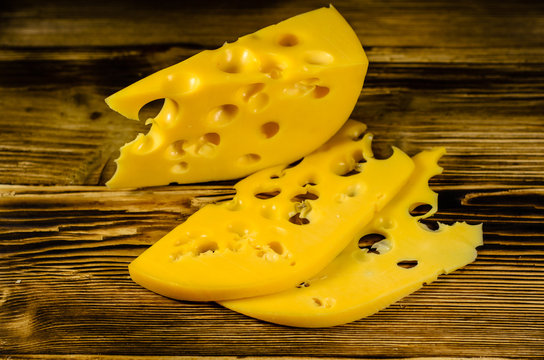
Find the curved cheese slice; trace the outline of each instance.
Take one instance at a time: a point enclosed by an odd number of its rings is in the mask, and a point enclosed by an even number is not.
[[[202,301],[231,299],[272,293],[288,289],[317,273],[336,257],[348,243],[397,192],[406,182],[414,167],[413,160],[396,148],[389,159],[379,160],[373,158],[371,150],[371,135],[362,136],[365,125],[350,120],[332,139],[315,152],[303,159],[298,165],[289,167],[281,166],[265,169],[245,178],[236,185],[237,194],[231,202],[205,206],[147,250],[130,264],[129,269],[134,281],[155,292],[175,299]]]
[[[150,101],[165,98],[165,103],[156,118],[147,120],[152,125],[148,135],[139,134],[135,140],[122,147],[115,174],[107,184],[111,188],[163,185],[174,182],[186,183],[239,178],[269,166],[291,162],[311,152],[328,140],[348,118],[359,96],[368,64],[364,51],[354,31],[338,12],[331,6],[306,13],[265,28],[212,51],[204,51],[180,63],[160,71],[139,81],[107,98],[106,102],[114,110],[129,118],[138,120],[138,111]]]
[[[354,238],[342,253],[318,275],[285,292],[259,297],[221,302],[223,306],[252,317],[279,324],[302,327],[324,327],[347,323],[375,313],[420,288],[422,284],[434,281],[439,274],[451,272],[473,261],[476,257],[475,247],[482,245],[481,226],[473,226],[458,222],[452,226],[441,225],[435,232],[417,221],[436,212],[437,196],[428,186],[428,179],[442,171],[436,164],[438,159],[444,153],[443,148],[418,154],[415,158],[416,168],[410,181],[394,200],[378,213],[370,224]],[[432,209],[425,215],[411,216],[409,210],[422,204],[431,205]],[[371,246],[368,242],[369,237],[385,238]]]

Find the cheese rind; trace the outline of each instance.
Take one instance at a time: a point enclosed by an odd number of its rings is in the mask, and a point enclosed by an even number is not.
[[[108,97],[105,102],[114,110],[131,119],[138,119],[138,112],[148,102],[164,98],[165,102],[161,112],[147,123],[153,124],[147,135],[139,134],[135,140],[122,147],[115,174],[106,184],[112,188],[152,186],[173,183],[186,183],[239,178],[269,166],[291,162],[311,152],[328,140],[348,118],[359,96],[368,65],[366,56],[354,31],[338,12],[331,6],[299,15],[241,38],[216,50],[202,52],[184,61],[149,76]]]
[[[433,214],[437,207],[437,195],[428,186],[428,179],[442,171],[436,162],[443,153],[443,148],[419,153],[414,159],[416,168],[410,180],[393,201],[375,216],[372,222],[353,238],[340,255],[318,274],[306,280],[298,286],[284,292],[258,297],[220,302],[223,306],[252,317],[279,324],[301,327],[323,327],[344,324],[372,314],[420,288],[422,284],[434,281],[441,274],[451,272],[473,261],[476,257],[476,247],[482,244],[482,231],[480,226],[457,223],[451,226],[440,224],[439,230],[433,231],[418,221]],[[412,216],[409,210],[424,204],[431,205],[432,209],[424,215]],[[384,239],[371,245],[363,243],[366,235],[380,234]]]
[[[288,289],[317,273],[335,258],[357,233],[391,200],[408,179],[414,167],[413,160],[396,148],[390,158],[383,160],[373,159],[370,134],[362,135],[365,128],[363,124],[350,120],[338,133],[319,149],[305,158],[296,166],[278,166],[262,170],[242,180],[235,187],[238,192],[231,202],[205,206],[152,246],[130,264],[129,269],[134,281],[159,294],[182,300],[207,301],[233,299],[272,293]]]

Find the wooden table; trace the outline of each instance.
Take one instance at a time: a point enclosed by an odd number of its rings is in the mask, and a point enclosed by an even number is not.
[[[462,220],[484,224],[484,243],[476,262],[439,280],[375,315],[347,325],[324,329],[301,329],[278,326],[248,318],[211,303],[193,303],[170,300],[142,289],[129,279],[127,265],[138,254],[204,204],[231,197],[233,182],[152,188],[135,191],[111,191],[102,186],[112,173],[119,146],[148,129],[141,123],[127,120],[107,108],[104,97],[148,74],[270,24],[328,3],[307,1],[198,1],[125,1],[109,4],[105,1],[33,1],[3,0],[0,4],[0,298],[0,357],[6,359],[34,358],[57,359],[154,359],[165,356],[253,356],[391,358],[544,358],[544,1],[337,1],[333,3],[356,30],[368,54],[370,66],[363,91],[352,117],[367,124],[376,137],[375,152],[384,155],[393,144],[411,154],[435,146],[446,146],[449,152],[440,163],[446,170],[430,182],[441,198],[437,220],[448,222]]]

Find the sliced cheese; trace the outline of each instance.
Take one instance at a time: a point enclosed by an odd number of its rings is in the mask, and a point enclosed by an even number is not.
[[[183,300],[206,301],[232,299],[272,293],[291,288],[320,271],[338,255],[372,218],[376,212],[383,208],[407,181],[414,167],[413,160],[396,148],[390,158],[383,160],[373,159],[370,133],[363,136],[364,124],[350,120],[335,136],[315,152],[305,158],[296,166],[280,166],[264,169],[240,181],[235,187],[237,193],[233,200],[225,203],[205,206],[148,249],[130,264],[129,269],[133,280],[148,289],[166,296]]]
[[[416,169],[410,181],[394,200],[375,216],[374,220],[355,236],[343,252],[320,273],[287,291],[266,296],[221,302],[223,306],[252,317],[279,324],[302,327],[325,327],[347,323],[375,313],[420,288],[422,284],[434,281],[439,274],[451,272],[473,261],[476,257],[476,247],[482,244],[481,226],[473,226],[458,222],[452,226],[441,225],[435,232],[418,221],[434,213],[437,207],[437,195],[428,186],[428,179],[442,171],[436,162],[445,150],[436,149],[418,154],[415,158]],[[433,206],[426,215],[412,216],[409,211],[424,204]],[[374,234],[385,239],[371,245],[363,242]]]
[[[177,183],[186,183],[239,178],[269,166],[291,162],[313,151],[328,140],[348,118],[359,96],[368,64],[364,51],[354,31],[339,13],[331,6],[306,13],[265,28],[212,51],[204,51],[180,63],[157,72],[106,98],[107,104],[114,110],[129,118],[137,120],[139,111],[145,104],[157,99],[166,99],[161,112],[153,119],[147,121],[153,125],[146,135],[139,134],[135,140],[123,146],[117,162],[117,170],[107,185],[113,188],[128,188]]]

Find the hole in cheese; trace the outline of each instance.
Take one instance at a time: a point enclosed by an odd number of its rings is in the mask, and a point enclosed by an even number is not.
[[[345,192],[345,195],[348,197],[353,197],[357,196],[360,192],[360,185],[358,184],[354,185],[352,185],[347,188]]]
[[[418,262],[419,261],[410,259],[411,260],[402,260],[398,262],[397,261],[397,266],[398,266],[405,269],[410,269],[416,267],[418,264]]]
[[[375,233],[376,234],[367,234],[374,236],[374,238],[370,237],[363,236],[359,241],[359,248],[366,251],[367,253],[380,255],[386,253],[392,249],[392,245],[391,241],[384,237],[385,238],[379,239],[384,235]]]
[[[212,253],[218,250],[218,244],[215,242],[211,241],[200,245],[197,249],[195,255],[200,255],[210,252]]]
[[[383,235],[378,233],[371,233],[363,236],[359,239],[358,246],[361,249],[366,249],[369,253],[380,254],[379,250],[375,247],[373,246],[377,243],[387,238]]]
[[[324,51],[314,50],[313,51],[309,51],[305,53],[304,59],[307,63],[315,65],[328,65],[332,63],[334,59],[334,57],[330,54]]]
[[[297,195],[292,198],[291,199],[292,202],[301,202],[307,200],[316,200],[320,197],[318,195],[312,192],[308,191],[304,194],[299,194]]]
[[[273,198],[280,194],[281,190],[279,189],[275,189],[268,191],[260,192],[256,194],[255,195],[256,198],[262,199],[264,200]]]
[[[209,143],[204,143],[199,145],[196,149],[196,155],[206,157],[213,157],[215,153],[215,147],[213,144]]]
[[[272,54],[267,55],[262,57],[262,62],[261,66],[260,71],[268,77],[272,79],[280,79],[283,75],[283,70],[288,66],[276,56]]]
[[[316,186],[318,183],[316,179],[317,177],[314,173],[314,175],[309,176],[300,183],[302,188],[303,187]]]
[[[317,297],[313,297],[312,300],[314,305],[318,307],[330,308],[334,306],[336,304],[336,300],[333,298],[329,298],[329,297],[322,299]]]
[[[308,219],[304,218],[302,218],[300,213],[296,213],[296,214],[290,217],[289,220],[292,223],[296,225],[305,225],[310,223],[310,221]]]
[[[148,119],[152,119],[156,117],[160,112],[164,105],[164,100],[166,99],[157,99],[146,104],[139,110],[138,115],[139,120],[144,122]]]
[[[183,149],[185,141],[183,140],[177,140],[168,147],[167,152],[168,155],[173,158],[177,158],[181,157],[186,154],[184,149]]]
[[[296,35],[292,34],[283,34],[278,40],[278,44],[281,46],[287,47],[291,47],[296,45],[300,42],[299,41]]]
[[[172,167],[172,172],[177,173],[184,173],[188,171],[189,166],[187,162],[180,162]]]
[[[273,121],[265,123],[261,127],[261,132],[267,139],[272,137],[276,135],[278,133],[279,129],[280,128],[278,123]]]
[[[265,68],[264,68],[262,72],[272,79],[278,79],[282,77],[282,73],[283,69],[280,67],[276,65],[272,65]]]
[[[420,220],[419,222],[422,227],[426,230],[434,232],[434,231],[438,231],[440,229],[440,225],[437,221],[427,220]]]
[[[284,169],[284,170],[292,168],[298,165],[302,162],[303,158],[302,158],[300,159],[299,159],[287,165]]]
[[[432,206],[430,204],[424,203],[415,203],[410,206],[409,211],[410,215],[415,217],[419,216],[423,216],[432,210]]]
[[[254,83],[242,88],[241,92],[241,96],[243,100],[243,101],[247,102],[254,96],[260,92],[264,89],[265,85],[264,83]]]
[[[231,122],[235,118],[238,113],[239,109],[237,105],[231,104],[225,104],[215,108],[211,110],[208,116],[209,122],[213,125],[220,126],[224,126]]]
[[[270,102],[270,98],[267,94],[260,92],[251,97],[248,101],[248,106],[249,110],[255,113],[264,110],[269,103]]]
[[[182,145],[184,151],[189,153],[194,156],[205,157],[212,157],[216,154],[217,148],[221,141],[221,138],[219,134],[214,132],[203,134],[200,138],[190,141],[185,141]]]
[[[238,159],[238,163],[243,166],[248,166],[256,163],[261,159],[260,155],[252,153],[248,154],[246,154],[242,156]]]
[[[220,135],[217,133],[208,133],[204,135],[203,136],[201,140],[206,143],[210,143],[214,145],[219,145],[220,141]]]
[[[330,90],[329,88],[324,86],[320,86],[316,85],[313,91],[313,97],[317,99],[325,97],[329,92]]]
[[[281,255],[284,253],[284,249],[282,244],[276,241],[275,241],[268,243],[269,248],[276,253],[276,254]]]
[[[235,46],[234,47],[226,48],[221,52],[219,56],[217,65],[218,69],[224,72],[229,73],[235,73],[250,72],[254,70],[259,67],[259,62],[256,56],[248,49],[243,47]]]
[[[358,171],[354,169],[350,170],[350,171],[346,173],[341,175],[341,176],[346,177],[347,177],[359,174],[359,171]]]

